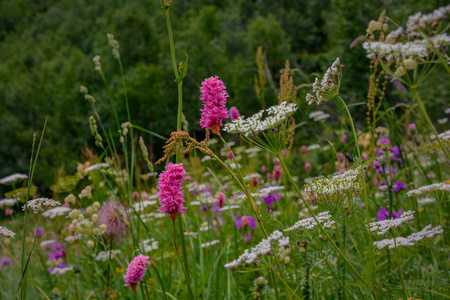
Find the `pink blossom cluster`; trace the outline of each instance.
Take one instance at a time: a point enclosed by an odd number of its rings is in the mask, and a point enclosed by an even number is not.
[[[172,221],[175,221],[179,213],[183,213],[187,208],[183,206],[184,200],[184,195],[183,190],[181,186],[183,181],[184,176],[186,173],[183,168],[182,164],[177,164],[169,163],[166,168],[166,170],[162,172],[159,178],[158,187],[159,191],[158,196],[160,199],[160,208],[157,210],[169,214]]]
[[[220,134],[220,128],[222,125],[222,120],[228,117],[228,112],[226,108],[226,101],[229,96],[226,90],[226,87],[222,81],[216,76],[203,80],[201,88],[201,99],[204,105],[204,109],[201,109],[202,114],[200,122],[201,127],[206,129],[210,129],[214,134]]]
[[[146,271],[146,264],[150,264],[148,255],[147,257],[141,254],[138,255],[138,256],[134,258],[132,262],[129,264],[127,272],[124,278],[126,282],[125,286],[129,286],[133,291],[136,291],[137,285],[140,281],[142,281]]]

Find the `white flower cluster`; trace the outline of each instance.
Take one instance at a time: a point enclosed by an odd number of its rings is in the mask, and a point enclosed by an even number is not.
[[[392,44],[394,43],[403,37],[403,29],[404,28],[400,27],[399,28],[389,33],[386,38],[386,43],[388,44]]]
[[[71,208],[63,206],[59,206],[46,211],[42,214],[45,217],[52,219],[56,217],[56,216],[60,216],[64,215],[72,210]]]
[[[273,193],[278,192],[280,192],[284,190],[285,188],[284,186],[280,185],[276,186],[270,186],[261,188],[261,189],[259,192],[259,196],[262,197],[266,197]]]
[[[14,238],[15,234],[14,232],[2,226],[0,226],[0,238],[7,238],[9,237]]]
[[[130,214],[134,210],[137,212],[144,211],[147,207],[152,206],[157,204],[159,202],[156,200],[144,200],[146,201],[141,201],[136,203],[132,205],[133,209],[130,210]]]
[[[312,230],[317,224],[316,220],[312,217],[309,218],[305,219],[304,219],[297,222],[291,227],[288,228],[283,231],[286,231],[303,230],[305,229]],[[316,217],[319,222],[319,223],[324,224],[321,226],[331,228],[332,224],[336,223],[334,222],[336,221],[331,220],[331,216],[328,211],[327,212],[323,212],[319,213]]]
[[[450,5],[446,5],[448,6],[438,8],[431,13],[423,16],[421,12],[416,13],[415,15],[409,16],[406,26],[407,26],[407,31],[411,33],[417,30],[426,29],[427,25],[431,25],[432,26],[442,20],[446,18],[446,13],[450,11]]]
[[[147,239],[141,242],[140,244],[143,249],[143,251],[144,253],[154,251],[152,250],[157,250],[159,247],[159,242],[153,238],[149,238],[151,239]]]
[[[406,211],[399,217],[401,218],[393,219],[388,219],[381,221],[377,222],[373,222],[368,225],[371,232],[378,231],[377,233],[378,235],[382,235],[386,234],[389,229],[393,228],[397,228],[402,226],[402,224],[407,222],[413,219],[414,217],[414,211]]]
[[[327,94],[334,93],[338,93],[338,85],[335,80],[335,76],[336,77],[340,76],[340,70],[341,66],[339,57],[337,58],[330,68],[325,72],[323,79],[319,82],[319,78],[316,78],[313,87],[313,91],[316,95],[309,94],[309,93],[305,96],[309,106],[313,103],[318,105],[329,100],[327,97]]]
[[[450,192],[450,184],[442,183],[436,183],[429,185],[420,187],[420,188],[408,191],[407,194],[407,195],[411,197],[416,196],[434,191],[439,191]]]
[[[410,56],[421,58],[427,57],[433,50],[433,46],[437,49],[450,44],[450,37],[445,33],[431,37],[429,40],[423,39],[415,40],[411,42],[398,43],[394,44],[388,44],[384,42],[377,41],[371,42],[364,42],[363,47],[367,52],[367,58],[382,57],[386,57],[387,61],[393,59],[397,57],[412,57]]]
[[[229,206],[225,206],[219,209],[221,212],[224,211],[230,210],[233,209],[237,209],[241,207],[240,205],[227,205]]]
[[[26,208],[30,209],[31,210],[35,213],[43,212],[51,208],[62,205],[61,204],[61,203],[52,199],[46,198],[35,198],[37,199],[29,200],[26,205],[23,206],[23,208],[24,212]]]
[[[250,249],[246,249],[244,253],[237,259],[227,264],[225,264],[225,268],[229,269],[230,268],[236,268],[244,264],[250,264],[255,263],[258,257],[271,254],[273,251],[272,247],[272,243],[277,241],[279,247],[285,248],[290,247],[289,241],[289,237],[285,237],[281,231],[276,230],[267,238],[269,239],[264,239],[258,244],[254,247]]]
[[[201,248],[204,248],[209,247],[216,244],[220,243],[220,241],[218,240],[214,240],[212,241],[211,241],[204,243],[201,244]]]
[[[253,173],[249,175],[248,175],[243,178],[245,182],[246,181],[250,181],[255,178],[261,178],[262,176],[258,173]]]
[[[90,166],[84,170],[86,174],[87,173],[91,172],[95,170],[96,170],[109,168],[109,164],[107,163],[98,163],[96,164],[95,164],[91,166]]]
[[[11,207],[17,203],[20,199],[18,198],[4,198],[6,199],[1,199],[0,202],[0,208],[7,207]]]
[[[110,255],[110,251],[100,251],[95,258],[97,261],[101,261],[103,262],[108,260]],[[114,257],[114,255],[116,256],[121,253],[121,250],[112,250],[111,257]]]
[[[329,118],[331,116],[328,114],[326,114],[322,111],[314,111],[310,113],[309,116],[310,119],[314,119],[315,122]]]
[[[14,173],[16,174],[12,174],[1,179],[0,180],[0,184],[6,184],[15,182],[20,180],[27,179],[28,177],[27,175],[18,173]]]
[[[83,238],[82,234],[78,234],[74,235],[71,235],[67,236],[64,240],[69,243],[72,243],[78,240],[81,240]]]
[[[70,271],[73,271],[73,267],[74,266],[70,265],[62,268],[53,268],[53,270],[51,270],[50,274],[53,275],[62,275]]]
[[[246,119],[242,116],[235,120],[225,125],[224,130],[230,133],[241,133],[247,136],[251,134],[255,134],[259,132],[276,128],[280,124],[286,119],[291,116],[298,108],[297,104],[292,103],[282,102],[281,104],[271,107],[266,110],[261,110],[261,111]],[[262,120],[265,111],[268,115]]]
[[[342,174],[331,177],[320,177],[313,181],[308,183],[305,187],[305,191],[312,193],[316,193],[319,197],[323,196],[327,197],[337,195],[345,195],[343,194],[352,195],[356,190],[356,192],[360,190],[359,176],[363,171],[363,167],[360,166],[352,170],[349,170]]]
[[[435,202],[436,200],[437,199],[430,197],[426,197],[428,198],[424,198],[417,200],[417,202],[419,205],[423,205]]]
[[[400,246],[414,246],[416,242],[421,240],[426,237],[430,238],[434,236],[443,232],[441,226],[434,227],[433,229],[431,225],[427,225],[422,231],[412,234],[405,238],[403,237],[398,237],[394,239],[387,239],[380,241],[373,242],[380,250],[387,246],[391,249]]]
[[[450,140],[450,130],[448,130],[440,134],[438,134],[438,137],[442,140]],[[429,137],[433,140],[436,140],[436,138],[434,134],[433,134]]]

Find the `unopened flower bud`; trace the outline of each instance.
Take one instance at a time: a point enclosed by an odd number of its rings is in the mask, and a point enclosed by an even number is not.
[[[416,64],[414,60],[410,58],[406,59],[403,62],[407,70],[412,70],[414,69]]]
[[[394,76],[400,77],[404,76],[406,73],[405,68],[404,70],[403,66],[401,66],[397,68],[394,74],[396,75]]]
[[[91,218],[93,222],[97,222],[99,218],[98,214],[93,214]]]
[[[388,27],[389,27],[387,23],[384,23],[382,27],[382,29],[385,33],[388,29]]]
[[[77,209],[72,210],[69,214],[69,215],[72,219],[76,219],[79,215],[79,210]]]
[[[100,227],[101,230],[104,231],[107,229],[107,225],[105,224],[101,224]]]
[[[80,214],[77,219],[78,219],[78,221],[82,222],[84,219],[84,215]]]
[[[96,210],[98,210],[100,207],[101,206],[99,202],[97,202],[97,201],[93,203],[93,208]]]
[[[94,242],[91,240],[90,239],[87,243],[87,247],[90,249],[92,249],[94,246]]]
[[[93,208],[94,207],[89,206],[88,208],[87,206],[86,213],[90,215],[94,213],[95,212]]]

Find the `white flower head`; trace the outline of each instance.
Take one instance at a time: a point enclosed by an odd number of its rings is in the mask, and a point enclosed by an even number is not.
[[[27,208],[31,210],[35,213],[43,212],[48,210],[54,207],[61,205],[61,203],[52,199],[46,198],[35,198],[37,199],[29,200],[26,205],[23,206],[23,211]]]

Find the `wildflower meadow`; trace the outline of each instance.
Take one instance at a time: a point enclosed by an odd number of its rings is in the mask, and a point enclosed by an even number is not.
[[[447,125],[450,114],[449,4],[422,11],[419,6],[402,24],[381,7],[365,22],[345,52],[313,57],[319,67],[306,75],[300,62],[282,56],[285,50],[272,57],[268,43],[254,43],[249,68],[234,66],[229,73],[250,72],[250,81],[232,80],[221,64],[208,59],[208,55],[224,55],[212,39],[191,52],[182,49],[190,46],[178,34],[204,16],[189,12],[191,24],[173,13],[188,8],[186,1],[161,0],[154,5],[155,24],[167,49],[159,54],[169,63],[139,70],[128,71],[127,49],[140,45],[123,45],[120,36],[111,31],[92,43],[93,50],[102,52],[79,64],[88,63],[95,76],[81,75],[72,86],[84,110],[78,111],[61,97],[63,113],[75,119],[81,114],[85,139],[74,135],[70,126],[56,127],[50,112],[34,119],[24,156],[17,154],[16,162],[27,166],[10,173],[12,162],[5,163],[0,181],[0,299],[375,299],[450,299],[450,130]],[[136,78],[143,78],[147,96],[159,98],[145,103],[162,126],[149,126],[141,120],[134,89],[140,89]],[[70,135],[69,143],[78,145],[78,159],[58,155],[58,135]],[[273,30],[269,18],[254,25],[256,29]],[[209,74],[199,79],[198,56]],[[158,81],[167,82],[170,92],[158,93]],[[272,45],[281,45],[282,33],[275,33]],[[351,76],[357,59],[365,68]],[[110,30],[101,21],[89,30]],[[201,28],[216,27],[216,21],[205,21]],[[148,74],[157,71],[166,74],[164,78]],[[307,35],[312,26],[297,31]],[[0,44],[10,41],[1,34]],[[52,161],[64,162],[52,168]],[[239,49],[239,40],[230,44]],[[68,58],[78,55],[69,51]]]

